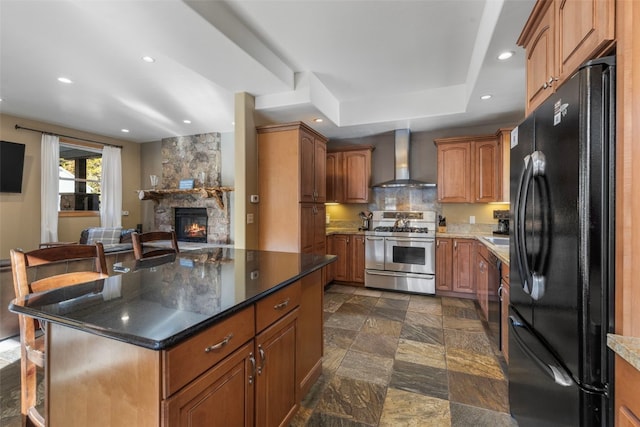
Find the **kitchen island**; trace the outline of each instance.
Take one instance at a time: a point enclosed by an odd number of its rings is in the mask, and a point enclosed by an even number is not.
[[[47,392],[45,413],[49,427],[95,426],[270,425],[287,424],[297,410],[301,399],[321,373],[323,269],[336,257],[220,248],[207,248],[150,261],[122,263],[115,268],[123,273],[104,280],[68,287],[15,300],[10,307],[12,311],[45,321],[47,356],[46,378]]]

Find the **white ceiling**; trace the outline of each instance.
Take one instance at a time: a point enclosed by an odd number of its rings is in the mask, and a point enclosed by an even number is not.
[[[304,121],[330,138],[352,138],[406,127],[414,131],[516,122],[524,116],[524,51],[514,44],[533,6],[535,0],[240,0],[218,1],[140,0],[50,0],[46,1],[0,0],[0,112],[137,142],[152,141],[171,136],[233,131],[234,93],[247,92],[255,96],[257,113],[272,122]],[[497,61],[497,55],[507,49],[516,53],[509,61]],[[140,60],[146,54],[157,60],[151,64]],[[60,76],[71,78],[73,84],[58,83]],[[489,101],[480,101],[481,94],[493,94]],[[324,123],[311,123],[315,117],[324,117]]]

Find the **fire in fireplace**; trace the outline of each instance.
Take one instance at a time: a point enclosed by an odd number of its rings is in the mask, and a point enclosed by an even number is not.
[[[175,208],[174,214],[175,216],[175,228],[178,241],[195,242],[207,242],[207,225],[208,217],[206,208]]]

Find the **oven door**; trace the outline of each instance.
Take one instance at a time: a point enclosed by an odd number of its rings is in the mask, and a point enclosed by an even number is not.
[[[433,238],[388,237],[385,237],[385,270],[427,274],[435,274],[435,243]]]

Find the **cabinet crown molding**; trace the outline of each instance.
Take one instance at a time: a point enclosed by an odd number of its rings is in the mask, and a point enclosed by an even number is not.
[[[537,33],[537,29],[538,25],[547,9],[553,4],[553,0],[538,0],[535,5],[519,37],[516,43],[519,46],[524,47],[533,36]]]

